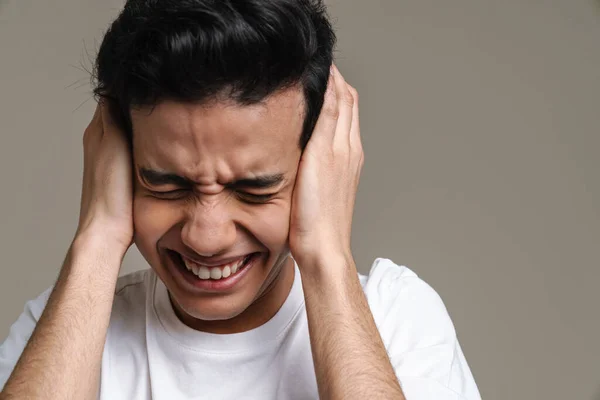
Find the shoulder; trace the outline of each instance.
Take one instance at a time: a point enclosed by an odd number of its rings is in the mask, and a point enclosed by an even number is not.
[[[117,342],[127,345],[135,341],[139,342],[144,327],[146,296],[149,292],[153,279],[153,272],[147,269],[120,276],[117,281],[108,334],[108,338],[116,334]],[[23,311],[10,328],[8,336],[0,344],[0,391],[4,385],[27,343],[46,306],[53,289],[53,285],[34,298],[26,302]],[[126,340],[130,336],[133,340]]]
[[[151,277],[152,271],[149,269],[144,269],[127,274],[119,277],[116,284],[113,306],[121,307],[125,305],[130,304],[144,300],[151,282]],[[44,310],[54,287],[54,285],[44,290],[41,294],[26,302],[21,318],[25,318],[33,322],[37,322]]]
[[[358,275],[362,285],[372,313],[383,340],[387,347],[393,349],[397,354],[409,351],[415,346],[422,347],[435,346],[443,343],[453,346],[456,340],[456,332],[444,303],[436,291],[408,267],[396,264],[389,259],[379,258],[374,261],[367,276]]]
[[[436,291],[414,272],[405,266],[398,265],[387,259],[380,258],[375,260],[368,274],[359,276],[373,316],[393,367],[402,384],[406,397],[423,398],[480,400],[478,389],[458,341],[455,328],[444,303]]]
[[[439,328],[443,327],[452,335],[456,334],[446,308],[440,296],[432,287],[406,266],[399,265],[388,259],[378,257],[372,265],[368,275],[358,275],[372,311],[377,320],[381,320],[391,316],[396,320],[401,317],[405,320],[419,321],[423,324],[434,324]]]
[[[142,269],[119,277],[115,289],[115,294],[111,316],[111,329],[117,329],[124,325],[129,325],[139,320],[138,322],[145,320],[145,310],[148,297],[151,293],[154,275],[152,269]]]
[[[146,326],[147,306],[152,295],[154,272],[150,269],[144,269],[121,276],[117,281],[106,339],[104,356],[108,362],[117,360],[121,357],[143,354]]]
[[[148,279],[152,273],[151,269],[143,269],[121,276],[118,278],[115,290],[115,299],[120,297],[124,298],[140,292],[145,292],[149,283]]]

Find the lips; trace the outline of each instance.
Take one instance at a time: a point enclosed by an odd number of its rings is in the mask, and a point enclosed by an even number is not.
[[[199,263],[179,253],[173,251],[169,251],[179,266],[183,269],[185,269],[201,280],[219,280],[227,278],[235,274],[246,266],[252,257],[259,253],[251,253],[244,256],[224,259],[219,263],[215,262],[209,264]]]
[[[178,252],[167,248],[166,252],[169,259],[166,265],[171,271],[171,275],[174,279],[177,286],[191,295],[213,293],[230,293],[243,284],[247,277],[261,258],[262,253],[258,252],[252,253],[246,256],[226,259],[237,263],[241,258],[242,262],[235,273],[231,273],[232,266],[227,264],[216,267],[209,268],[205,265],[198,264],[198,273],[194,273],[194,265],[190,259],[187,266],[184,260],[184,256]],[[229,276],[223,276],[223,272],[227,275],[226,267],[229,267]],[[200,267],[206,267],[202,271]],[[208,277],[206,272],[208,269]],[[202,277],[198,276],[202,273]],[[187,268],[190,266],[191,270]]]
[[[218,267],[222,268],[229,264],[233,264],[249,256],[254,253],[247,253],[249,254],[239,256],[219,259],[204,259],[186,256],[182,254],[179,254],[184,261],[193,263],[198,265],[208,267],[206,268]]]
[[[242,257],[228,263],[213,267],[210,267],[196,263],[186,258],[183,258],[183,262],[187,269],[192,272],[201,279],[212,279],[217,280],[222,278],[226,278],[236,273],[246,262],[251,257],[249,256]]]

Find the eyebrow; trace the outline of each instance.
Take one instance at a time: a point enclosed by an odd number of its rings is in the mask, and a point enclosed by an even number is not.
[[[152,186],[172,185],[181,186],[194,186],[195,184],[192,180],[172,173],[158,171],[146,168],[139,168],[140,177],[148,184]],[[248,188],[255,189],[267,189],[272,188],[280,184],[284,179],[284,175],[280,173],[268,174],[258,176],[251,178],[244,178],[236,180],[224,185],[232,189]]]
[[[143,181],[152,186],[173,185],[182,186],[186,186],[194,184],[188,179],[175,174],[162,172],[141,167],[143,168],[139,168],[139,174]]]

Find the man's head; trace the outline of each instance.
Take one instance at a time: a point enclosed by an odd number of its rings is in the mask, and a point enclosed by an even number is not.
[[[137,106],[152,106],[165,99],[199,104],[215,99],[229,99],[241,105],[257,104],[276,91],[296,85],[303,93],[305,100],[305,115],[299,147],[304,148],[314,127],[323,102],[336,38],[321,0],[128,0],[122,12],[106,32],[96,60],[96,95],[111,99],[113,118],[120,124],[128,135],[132,134],[131,108]]]
[[[321,108],[329,74],[335,37],[319,0],[130,0],[106,34],[99,51],[96,67],[96,94],[109,100],[112,117],[131,138],[135,173],[134,221],[136,245],[169,290],[175,309],[184,322],[206,330],[229,331],[218,327],[238,320],[241,330],[249,327],[248,319],[260,320],[282,301],[290,277],[288,239],[291,197],[301,152],[310,137]],[[199,280],[196,288],[186,271],[185,263],[201,277],[232,274],[228,281],[216,279]],[[223,267],[231,257],[240,259],[240,270],[233,275],[236,263]]]

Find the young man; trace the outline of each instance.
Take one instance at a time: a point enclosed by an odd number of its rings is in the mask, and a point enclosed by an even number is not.
[[[96,61],[98,108],[84,135],[84,174],[79,226],[55,286],[28,303],[0,349],[0,399],[412,399],[480,399],[478,391],[443,303],[432,289],[409,270],[382,258],[375,261],[368,277],[357,274],[350,248],[351,220],[363,157],[358,116],[358,95],[331,63],[335,37],[321,3],[315,0],[130,0],[105,36]],[[122,257],[133,242],[152,268],[118,278]]]

